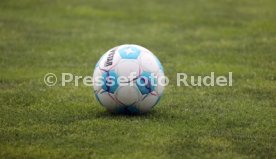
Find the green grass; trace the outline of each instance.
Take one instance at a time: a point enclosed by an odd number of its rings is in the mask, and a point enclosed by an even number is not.
[[[110,0],[98,1],[78,1],[0,0],[0,71],[1,75],[0,86],[0,158],[192,158],[276,158],[276,152],[276,11],[276,0],[242,0],[238,1],[194,0],[179,0],[167,1],[163,0],[119,1]],[[92,75],[93,67],[101,55],[110,48],[125,43],[135,43],[146,47],[156,54],[164,66],[166,75],[170,77],[171,83],[166,89],[162,100],[151,113],[140,116],[111,115],[100,106],[93,95],[90,87],[59,86],[47,87],[43,82],[43,76],[50,71],[59,75],[63,72],[71,72],[77,75]],[[233,72],[233,87],[176,87],[176,72],[184,72],[190,75],[209,75],[211,71],[219,75],[226,75],[229,71]]]

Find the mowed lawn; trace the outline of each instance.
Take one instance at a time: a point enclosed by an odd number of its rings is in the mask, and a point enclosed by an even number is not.
[[[121,0],[85,1],[62,0],[56,1],[28,0],[0,0],[0,74],[0,158],[159,158],[262,158],[276,158],[276,152],[276,0],[227,0],[223,1],[211,0],[153,0],[125,1]],[[91,88],[83,85],[76,87],[71,84],[61,88],[60,80],[55,87],[47,87],[43,81],[44,75],[49,72],[57,73],[59,79],[63,71],[83,76],[91,75],[95,64],[102,54],[110,48],[124,43],[133,43],[141,45],[149,49],[157,55],[165,68],[165,73],[170,79],[170,84],[166,89],[162,99],[152,112],[145,115],[134,116],[109,114],[96,100]],[[228,72],[233,72],[233,87],[176,87],[176,72],[183,72],[189,75],[210,75],[211,71],[218,75],[228,75]]]

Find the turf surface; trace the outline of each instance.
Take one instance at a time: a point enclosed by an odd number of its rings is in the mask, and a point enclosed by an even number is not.
[[[170,1],[160,0],[122,1],[107,0],[99,1],[70,1],[0,0],[0,52],[1,58],[0,103],[0,158],[7,158],[197,158],[276,158],[276,152],[276,54],[276,0],[242,0],[238,1],[194,0],[176,0]],[[141,45],[153,51],[164,65],[166,75],[170,77],[171,83],[166,89],[164,96],[154,111],[146,115],[134,116],[110,115],[97,102],[90,87],[83,86],[77,87],[71,85],[48,87],[43,82],[44,75],[49,72],[57,73],[70,72],[76,75],[92,75],[93,67],[103,52],[114,46],[126,43],[133,43]],[[229,71],[233,72],[233,87],[176,87],[176,72],[184,72],[190,75],[209,75],[211,71],[219,75],[226,75]]]

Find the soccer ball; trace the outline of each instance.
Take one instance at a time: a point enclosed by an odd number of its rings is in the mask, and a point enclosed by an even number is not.
[[[144,113],[150,111],[159,101],[162,95],[164,88],[164,83],[165,79],[164,72],[163,68],[160,62],[154,54],[145,48],[137,45],[129,44],[125,44],[113,48],[106,52],[100,59],[96,65],[94,70],[93,77],[93,82],[94,92],[98,101],[100,102],[102,106],[106,108],[108,111],[116,113],[126,113],[135,114]]]

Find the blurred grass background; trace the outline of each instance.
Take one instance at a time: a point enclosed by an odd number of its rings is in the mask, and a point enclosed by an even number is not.
[[[78,1],[68,0],[47,1],[37,0],[0,0],[0,71],[1,75],[0,84],[0,158],[193,158],[276,158],[276,129],[275,124],[276,80],[276,1],[270,0],[221,0],[177,0],[167,1],[163,0],[117,1],[112,0],[94,1],[82,0]],[[110,48],[124,43],[134,43],[144,46],[156,54],[164,66],[166,75],[170,77],[171,83],[166,89],[164,96],[153,112],[142,116],[118,116],[107,113],[97,102],[92,93],[92,89],[84,86],[48,87],[43,83],[43,76],[50,71],[59,75],[63,72],[70,72],[76,75],[91,75],[95,64],[102,54]],[[229,71],[233,72],[233,87],[176,87],[176,72],[184,72],[190,75],[209,75],[211,71],[218,75],[227,75]]]

